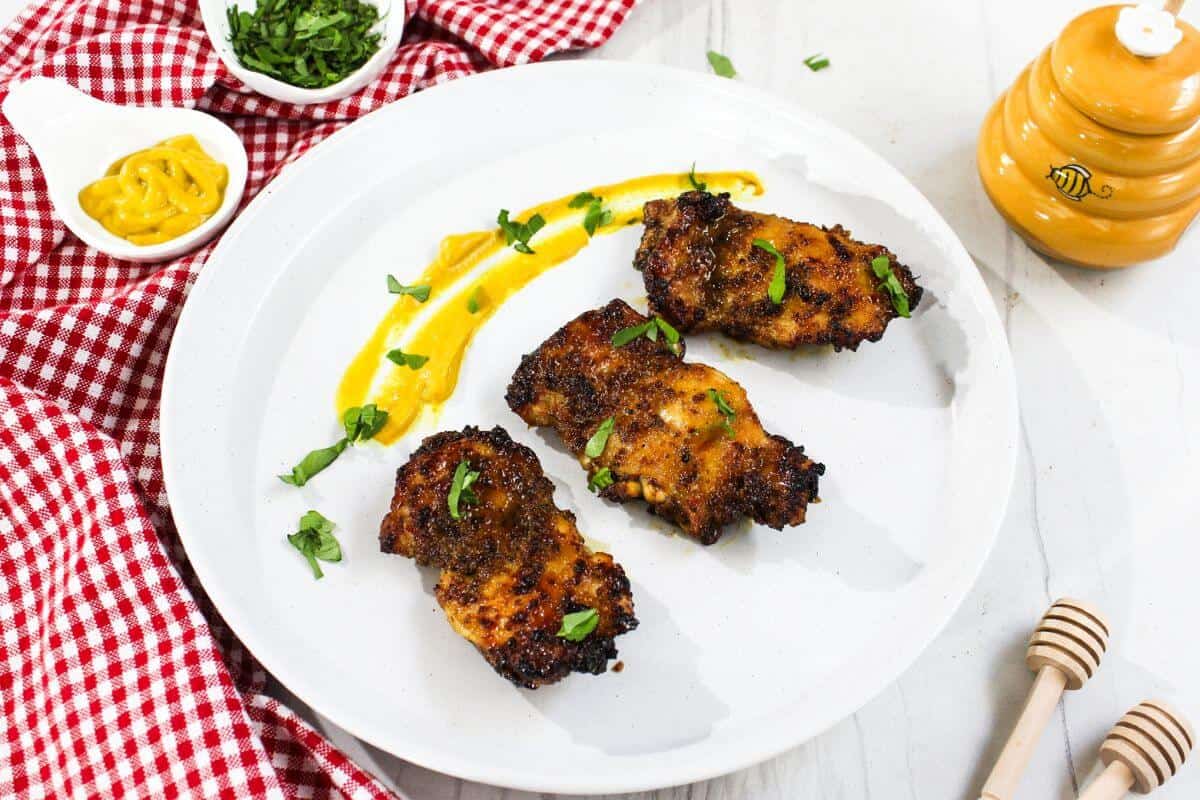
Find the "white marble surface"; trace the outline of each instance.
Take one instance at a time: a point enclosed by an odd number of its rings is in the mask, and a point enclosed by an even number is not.
[[[1200,724],[1200,648],[1196,635],[1200,601],[1195,562],[1200,556],[1200,328],[1187,323],[1200,296],[1200,233],[1193,232],[1167,259],[1108,275],[1049,264],[1009,232],[984,197],[974,168],[977,129],[989,104],[1071,17],[1091,4],[1078,0],[868,0],[852,4],[828,0],[645,0],[609,44],[586,57],[664,63],[704,71],[709,47],[731,56],[743,80],[799,103],[857,135],[906,174],[949,220],[979,264],[1005,322],[1018,373],[1022,411],[1022,449],[1007,519],[980,579],[946,630],[898,681],[856,714],[807,744],[773,760],[719,779],[636,797],[670,799],[904,798],[973,800],[1017,713],[1031,678],[1022,661],[1024,639],[1051,599],[1064,594],[1088,599],[1106,611],[1114,627],[1113,644],[1099,673],[1081,692],[1068,695],[1040,745],[1018,796],[1025,798],[1072,798],[1095,771],[1098,744],[1110,725],[1130,706],[1148,697],[1162,696]],[[454,780],[372,750],[329,728],[336,741],[412,800],[523,800],[531,795]],[[1167,800],[1200,797],[1200,766],[1190,765],[1154,796]],[[832,67],[814,75],[801,62],[817,50],[828,54]],[[0,19],[14,14],[21,0],[0,0]],[[1184,15],[1200,19],[1198,3]]]

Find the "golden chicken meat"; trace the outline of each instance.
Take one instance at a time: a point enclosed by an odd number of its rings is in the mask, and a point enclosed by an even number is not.
[[[825,467],[805,457],[803,448],[764,430],[741,385],[711,366],[683,361],[684,345],[671,325],[642,315],[619,299],[568,322],[532,353],[524,356],[507,390],[507,403],[527,424],[552,427],[589,473],[589,488],[616,502],[644,499],[652,512],[672,522],[705,545],[717,541],[728,524],[744,516],[776,529],[804,522],[807,504],[817,499],[818,479]]]
[[[911,273],[885,246],[857,241],[841,226],[826,228],[736,208],[726,195],[693,190],[676,198],[647,202],[643,212],[645,229],[633,263],[642,273],[651,309],[683,332],[718,330],[733,338],[772,348],[793,348],[803,344],[855,350],[862,341],[878,341],[893,318],[910,315],[924,294]]]
[[[558,681],[573,671],[600,675],[617,655],[614,637],[637,628],[630,585],[622,567],[607,554],[588,549],[571,513],[558,508],[553,501],[553,484],[544,474],[536,455],[498,426],[487,432],[471,426],[460,432],[443,432],[427,438],[397,472],[394,498],[380,529],[381,550],[412,558],[420,565],[441,568],[434,593],[453,629],[473,644],[497,673],[518,685],[530,689]]]

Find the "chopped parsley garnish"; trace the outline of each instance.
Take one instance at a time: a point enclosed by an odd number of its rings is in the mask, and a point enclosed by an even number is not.
[[[416,370],[422,367],[429,360],[429,356],[408,353],[404,353],[402,349],[397,348],[389,351],[386,355],[387,359],[400,366],[407,366],[411,369]]]
[[[508,209],[502,209],[497,216],[497,222],[505,237],[506,244],[512,246],[518,252],[524,254],[534,254],[535,252],[529,245],[529,240],[546,225],[544,218],[539,214],[535,214],[527,221],[523,223],[510,220]]]
[[[330,465],[345,449],[349,443],[348,439],[344,438],[329,447],[314,450],[305,455],[298,464],[293,467],[291,474],[279,474],[279,479],[285,483],[296,486],[303,486],[314,476]]]
[[[808,57],[803,62],[810,70],[815,72],[830,66],[830,61],[822,54],[818,53]]]
[[[568,207],[574,209],[581,208],[600,198],[588,191],[577,193],[568,203]]]
[[[405,285],[401,283],[393,276],[388,273],[387,278],[388,291],[393,294],[411,296],[419,302],[423,303],[427,301],[430,295],[431,289],[430,285]]]
[[[461,519],[460,503],[474,505],[478,504],[478,499],[471,487],[481,475],[479,471],[471,470],[467,461],[463,460],[457,465],[447,500],[451,517],[456,520]]]
[[[910,302],[907,293],[891,268],[890,261],[887,256],[878,256],[871,261],[871,266],[876,276],[881,279],[880,287],[885,289],[889,294],[894,308],[900,317],[910,318]]]
[[[367,404],[360,407],[352,407],[346,410],[343,415],[343,424],[348,442],[364,441],[372,439],[382,429],[388,418],[388,412],[377,408],[376,404]]]
[[[671,347],[672,352],[678,352],[677,344],[680,340],[680,336],[679,331],[662,318],[657,316],[653,320],[655,324],[663,333],[665,339]]]
[[[730,59],[724,55],[718,52],[711,50],[707,52],[707,58],[715,74],[721,77],[728,78],[733,78],[737,74]]]
[[[613,219],[612,212],[603,208],[603,199],[589,192],[581,192],[569,201],[568,207],[574,209],[587,207],[582,224],[589,237],[594,235],[597,228],[611,223]]]
[[[380,47],[382,33],[375,28],[380,19],[378,6],[361,0],[259,0],[253,13],[242,10],[235,4],[225,9],[230,31],[229,42],[239,62],[249,69],[302,88],[322,88],[337,83],[362,66]]]
[[[688,179],[694,190],[702,192],[707,192],[707,186],[706,182],[699,181],[696,176],[695,169],[695,162],[693,162],[688,175]]]
[[[317,560],[333,563],[341,561],[342,555],[339,543],[332,533],[334,523],[315,510],[310,510],[301,517],[298,531],[287,536],[287,541],[305,557],[316,579],[323,578],[323,573]]]
[[[611,339],[612,345],[617,348],[622,347],[640,337],[644,336],[651,341],[657,341],[659,330],[663,333],[665,345],[672,353],[678,355],[680,351],[679,345],[680,335],[676,329],[660,317],[656,316],[644,323],[621,329],[614,333]]]
[[[585,445],[585,455],[590,458],[597,458],[602,454],[609,438],[613,431],[615,422],[615,418],[610,416],[601,423],[595,432]]]
[[[595,630],[598,625],[599,619],[598,612],[593,608],[586,609],[564,615],[560,629],[557,633],[558,636],[572,642],[580,642]]]
[[[467,300],[466,307],[469,313],[476,314],[482,307],[484,295],[482,286],[476,286]]]
[[[590,492],[597,493],[614,484],[614,478],[611,471],[607,466],[599,470],[589,479],[588,486]]]
[[[772,243],[764,239],[756,238],[753,242],[753,246],[763,250],[775,257],[775,264],[773,276],[768,288],[768,295],[771,301],[777,305],[781,304],[786,288],[786,265],[783,255],[776,249]]]
[[[734,429],[732,424],[736,416],[735,410],[730,406],[725,398],[720,392],[713,388],[708,388],[706,392],[709,398],[713,401],[722,417],[721,427],[730,438],[734,438],[735,434]]]
[[[372,439],[382,429],[388,418],[387,411],[380,409],[374,404],[367,404],[360,407],[351,407],[344,412],[342,422],[346,435],[333,445],[311,451],[293,468],[290,474],[279,474],[279,479],[285,483],[296,486],[304,486],[310,479],[333,463],[349,444]]]

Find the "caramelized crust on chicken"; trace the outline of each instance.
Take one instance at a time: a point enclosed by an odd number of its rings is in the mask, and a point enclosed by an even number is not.
[[[806,505],[816,498],[818,478],[825,470],[785,438],[765,433],[741,386],[712,367],[682,361],[683,343],[674,355],[661,335],[656,342],[642,336],[619,348],[610,341],[616,331],[645,323],[647,319],[619,299],[603,307],[583,314],[556,332],[534,352],[523,357],[508,389],[506,401],[528,424],[552,427],[593,477],[607,468],[615,481],[599,493],[607,499],[623,502],[641,497],[648,501],[650,511],[674,522],[689,535],[708,545],[720,539],[722,527],[744,515],[775,529],[804,522]],[[590,459],[585,452],[588,441],[610,416],[614,427],[600,455]],[[712,394],[717,393],[734,415],[728,421]]]
[[[442,569],[434,592],[453,629],[473,644],[500,675],[520,686],[532,688],[558,681],[573,671],[600,675],[617,653],[613,638],[637,627],[628,579],[609,554],[591,552],[576,527],[574,516],[553,504],[553,484],[546,478],[535,454],[498,426],[487,432],[469,426],[461,432],[443,432],[427,438],[397,472],[395,495],[380,530],[381,550],[413,558],[418,564]],[[599,612],[598,627],[578,643],[558,636],[564,615],[590,608]],[[462,460],[480,474],[458,505],[461,519],[454,519],[447,502],[456,469]],[[477,502],[468,502],[472,491]]]
[[[884,246],[856,241],[840,225],[829,229],[772,215],[744,211],[730,204],[729,195],[690,191],[673,200],[655,200],[644,204],[644,233],[633,264],[642,272],[652,311],[684,331],[719,330],[732,337],[771,348],[793,348],[801,344],[824,345],[855,350],[862,341],[878,341],[897,312],[870,264],[875,257],[886,255],[914,310],[924,293],[909,271]],[[786,286],[781,305],[773,303],[767,293],[777,262],[771,253],[752,244],[755,239],[765,239],[784,257],[786,265]]]

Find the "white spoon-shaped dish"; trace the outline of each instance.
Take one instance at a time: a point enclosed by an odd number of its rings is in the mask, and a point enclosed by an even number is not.
[[[213,47],[228,70],[253,90],[279,101],[295,104],[312,104],[339,100],[359,90],[376,78],[388,64],[400,43],[405,27],[405,4],[400,0],[369,0],[379,7],[380,18],[379,27],[382,33],[379,50],[358,69],[335,84],[318,89],[297,87],[246,67],[240,63],[229,41],[230,31],[227,15],[227,8],[235,5],[248,12],[254,12],[258,0],[198,0],[204,26]]]
[[[72,232],[91,247],[116,258],[140,262],[164,261],[181,255],[205,243],[230,220],[243,195],[247,174],[247,155],[240,139],[227,125],[202,112],[182,108],[121,106],[102,102],[58,80],[36,77],[13,87],[3,105],[3,113],[31,147],[40,164],[55,211]],[[164,243],[138,246],[112,233],[84,212],[77,197],[81,189],[101,177],[115,161],[173,136],[191,133],[210,156],[229,169],[228,183],[219,210],[199,227]]]

